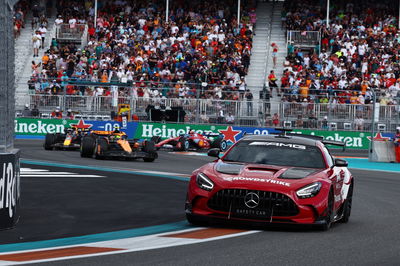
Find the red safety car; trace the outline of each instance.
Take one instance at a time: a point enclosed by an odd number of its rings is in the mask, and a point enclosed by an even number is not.
[[[330,228],[331,224],[338,221],[347,222],[350,217],[354,184],[353,176],[347,168],[347,161],[332,157],[325,145],[327,144],[343,146],[345,144],[332,141],[327,141],[314,136],[307,137],[282,133],[278,135],[247,135],[235,144],[219,159],[220,153],[218,149],[211,149],[207,154],[218,158],[214,162],[206,164],[192,173],[188,189],[185,210],[188,221],[194,224],[202,224],[214,221],[228,220],[261,223],[276,223],[309,224],[316,225],[322,229],[326,230]]]
[[[155,142],[157,149],[163,148],[172,149],[176,151],[180,151],[197,150],[205,149],[207,150],[213,148],[217,148],[221,151],[225,151],[228,147],[227,142],[223,139],[223,135],[216,133],[209,133],[203,134],[197,133],[193,130],[189,130],[188,134],[182,134],[179,136],[166,139],[162,140],[160,136],[154,136],[150,139]]]

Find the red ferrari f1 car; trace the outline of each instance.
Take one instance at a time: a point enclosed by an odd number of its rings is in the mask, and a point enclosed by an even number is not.
[[[185,207],[186,215],[189,222],[195,224],[202,224],[217,221],[235,221],[257,223],[275,223],[308,224],[317,226],[324,230],[328,230],[332,223],[339,221],[345,223],[349,221],[351,211],[354,182],[354,178],[347,168],[347,161],[332,157],[325,145],[329,144],[342,146],[344,143],[328,141],[314,137],[305,137],[286,134],[277,135],[247,135],[235,144],[219,159],[220,151],[212,148],[207,154],[218,158],[213,162],[207,164],[193,172],[188,189]]]
[[[190,130],[187,134],[183,134],[177,137],[167,138],[169,139],[162,140],[160,136],[154,136],[150,139],[155,142],[157,149],[164,148],[168,148],[177,151],[199,150],[203,149],[207,150],[213,148],[217,148],[221,151],[225,151],[228,147],[227,142],[223,139],[223,135],[216,133],[209,133],[203,134],[197,133],[193,130]]]

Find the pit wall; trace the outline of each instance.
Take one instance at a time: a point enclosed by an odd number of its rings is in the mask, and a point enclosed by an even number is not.
[[[263,134],[265,135],[278,132],[274,128],[254,127],[245,127],[230,125],[209,125],[181,124],[138,122],[128,122],[124,123],[113,121],[101,121],[53,119],[15,118],[15,134],[17,139],[41,139],[48,133],[63,133],[64,129],[74,125],[81,127],[89,127],[94,130],[112,130],[115,124],[119,125],[122,131],[126,132],[129,138],[142,139],[149,139],[154,136],[160,136],[163,138],[173,137],[187,132],[191,129],[199,133],[210,132],[223,134],[225,139],[231,144],[239,140],[245,134]],[[294,129],[293,133],[305,134],[321,136],[325,137],[325,139],[346,142],[347,149],[368,149],[371,135],[369,132],[337,131],[331,131],[303,129]],[[393,138],[394,133],[380,133],[375,139],[387,140]]]

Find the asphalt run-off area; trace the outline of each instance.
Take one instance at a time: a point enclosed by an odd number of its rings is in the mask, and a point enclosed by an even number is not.
[[[14,229],[0,231],[0,265],[39,262],[61,265],[75,264],[82,265],[134,264],[171,265],[203,264],[225,264],[228,258],[236,264],[244,264],[250,262],[254,264],[289,264],[301,257],[303,264],[315,265],[320,264],[333,265],[338,257],[346,256],[346,263],[354,265],[397,265],[400,256],[399,231],[400,207],[397,202],[400,195],[400,165],[368,163],[364,154],[351,152],[338,154],[348,158],[351,170],[356,179],[352,216],[348,224],[335,224],[328,233],[301,227],[268,227],[263,228],[222,226],[205,228],[191,226],[185,221],[184,208],[188,178],[192,170],[212,160],[202,154],[160,152],[160,158],[153,163],[145,163],[141,161],[108,161],[80,158],[79,152],[59,151],[44,151],[39,140],[17,140],[17,146],[22,149],[21,170],[21,196],[20,221]]]

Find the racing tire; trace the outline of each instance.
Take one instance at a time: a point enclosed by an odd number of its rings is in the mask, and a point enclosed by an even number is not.
[[[190,147],[190,143],[188,139],[187,141],[187,139],[183,137],[179,139],[180,147],[178,150],[183,151],[188,151]]]
[[[333,210],[334,206],[334,199],[333,192],[334,191],[330,190],[328,198],[327,214],[324,219],[324,223],[320,226],[320,229],[323,231],[327,231],[330,229],[333,222],[334,214]]]
[[[151,140],[150,141],[146,141],[142,150],[145,152],[150,153],[155,153],[156,151],[155,142]]]
[[[65,139],[66,135],[64,133],[64,135],[60,133],[56,133],[55,136],[55,141],[58,142],[63,142]]]
[[[44,149],[47,150],[53,150],[56,138],[55,134],[46,134],[45,138]]]
[[[143,148],[143,151],[149,154],[149,155],[153,155],[153,157],[144,157],[143,160],[145,162],[153,162],[158,156],[156,151],[155,142],[151,140],[150,141],[146,141]]]
[[[186,216],[187,221],[191,224],[195,226],[205,226],[209,224],[205,221],[205,220],[198,217],[194,216],[191,214],[187,213]]]
[[[95,147],[95,139],[91,137],[87,136],[89,137],[85,137],[81,139],[80,153],[81,157],[87,158],[91,158],[93,155]]]
[[[353,184],[352,182],[349,188],[348,194],[343,206],[343,215],[341,219],[340,220],[341,223],[348,223],[351,214],[352,202],[353,188]]]
[[[100,159],[104,159],[104,155],[100,154],[101,153],[108,150],[108,144],[106,140],[107,139],[102,138],[98,138],[96,142],[95,153],[95,159],[102,160]],[[98,149],[100,146],[100,152]]]
[[[211,147],[214,148],[219,148],[221,152],[223,152],[227,150],[228,146],[227,142],[221,138],[218,138],[212,143]]]

